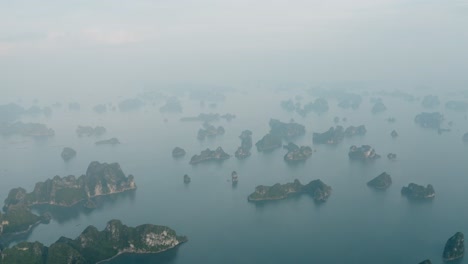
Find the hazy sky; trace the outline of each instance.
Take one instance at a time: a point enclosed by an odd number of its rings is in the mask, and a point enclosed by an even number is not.
[[[468,0],[302,0],[298,1],[258,0],[223,1],[219,0],[98,0],[80,1],[46,0],[42,1],[0,0],[0,89],[6,91],[35,89],[61,91],[73,90],[119,89],[161,82],[186,82],[223,83],[260,80],[313,82],[370,80],[387,81],[394,80],[413,83],[459,85],[468,80]]]

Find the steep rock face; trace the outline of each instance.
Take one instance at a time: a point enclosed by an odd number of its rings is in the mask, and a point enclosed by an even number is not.
[[[74,149],[67,147],[65,147],[62,152],[61,155],[62,159],[65,161],[67,161],[71,159],[76,156],[76,151]]]
[[[239,159],[243,159],[249,157],[251,154],[250,149],[251,151],[252,145],[252,132],[249,130],[244,130],[239,137],[241,140],[241,146],[237,149],[235,153],[235,157]]]
[[[224,152],[224,150],[220,147],[219,147],[215,150],[210,150],[209,148],[203,151],[198,155],[194,155],[190,160],[190,164],[196,164],[204,162],[213,161],[222,161],[226,159],[230,158],[230,155]]]
[[[367,183],[368,186],[378,189],[387,189],[392,183],[391,176],[385,172],[384,172],[378,176]]]
[[[272,186],[265,186],[261,185],[256,187],[255,192],[248,196],[248,200],[252,202],[256,202],[272,200],[279,200],[287,198],[294,195],[304,194],[308,194],[312,196],[316,201],[321,202],[325,202],[331,193],[331,187],[325,184],[320,180],[315,180],[303,186],[297,178],[293,183],[280,184],[278,183]]]
[[[69,207],[79,202],[92,198],[96,196],[105,195],[122,192],[136,188],[133,175],[126,177],[118,163],[108,164],[95,161],[88,166],[86,174],[77,178],[72,175],[64,177],[55,176],[53,179],[49,179],[44,182],[37,182],[34,189],[31,193],[27,193],[23,188],[15,188],[10,191],[5,201],[4,209],[8,209],[12,205],[22,204],[28,207],[37,204],[46,204]]]
[[[430,199],[435,197],[435,191],[432,185],[430,184],[429,184],[425,187],[421,185],[418,185],[414,183],[410,183],[407,187],[403,187],[401,191],[402,195],[409,197],[407,198],[418,199]]]
[[[18,263],[54,264],[59,263],[72,263],[76,264],[95,263],[110,259],[122,253],[133,253],[137,254],[158,253],[173,248],[187,241],[187,238],[183,236],[177,236],[176,232],[168,227],[149,224],[146,224],[135,227],[129,227],[123,224],[118,220],[110,220],[103,231],[99,231],[93,226],[89,226],[74,240],[68,238],[62,237],[48,248],[40,243],[23,242],[11,248],[5,249],[2,253],[1,264]]]
[[[257,149],[259,152],[270,151],[281,147],[282,146],[282,142],[281,137],[278,136],[270,133],[266,135],[260,140],[255,144]]]
[[[350,159],[357,160],[361,160],[363,161],[368,160],[372,160],[380,158],[380,154],[379,156],[372,147],[368,145],[363,145],[360,147],[354,146],[351,146],[348,154]]]
[[[449,238],[447,242],[446,243],[443,254],[443,259],[447,261],[449,261],[462,258],[464,255],[464,249],[465,251],[464,242],[464,234],[460,232],[457,232],[456,234]]]

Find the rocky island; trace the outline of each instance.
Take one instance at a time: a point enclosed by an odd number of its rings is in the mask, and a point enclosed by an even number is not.
[[[257,151],[262,152],[272,151],[273,150],[281,147],[282,145],[282,141],[280,136],[276,135],[270,133],[266,135],[254,145],[257,147]]]
[[[216,127],[210,124],[206,123],[203,124],[203,129],[199,129],[197,137],[199,140],[203,140],[207,137],[214,137],[219,135],[223,135],[225,132],[225,131],[224,127],[220,126]]]
[[[191,179],[186,173],[183,178],[184,183],[188,184],[189,183],[191,182]]]
[[[5,123],[0,123],[0,134],[5,136],[18,135],[29,137],[50,137],[55,135],[55,131],[47,127],[46,125],[38,123],[30,123],[16,122],[11,124]]]
[[[95,142],[95,145],[115,145],[120,144],[120,141],[116,138],[109,138],[111,139],[103,140],[102,140]]]
[[[407,198],[418,199],[430,199],[435,197],[435,192],[433,186],[430,184],[427,185],[427,187],[421,186],[423,185],[418,185],[414,183],[410,183],[407,187],[403,187],[401,191],[402,195],[409,197]]]
[[[354,146],[351,146],[348,154],[349,158],[353,160],[363,160],[361,161],[370,160],[374,160],[380,158],[380,154],[379,156],[372,147],[368,145],[363,145],[360,147]]]
[[[86,136],[99,136],[103,135],[106,131],[106,128],[99,126],[94,127],[94,128],[90,126],[78,126],[78,129],[77,127],[76,132],[79,137]]]
[[[376,102],[372,108],[372,113],[375,114],[380,113],[386,111],[387,108],[386,107],[383,102],[379,100],[380,101]]]
[[[284,156],[284,160],[288,162],[293,162],[304,161],[308,159],[312,154],[312,150],[311,147],[307,146],[302,146],[300,147],[295,144],[290,142],[289,144],[284,146],[284,148],[288,150],[287,154]]]
[[[220,147],[219,147],[215,150],[210,150],[209,148],[205,150],[201,151],[200,155],[195,155],[191,158],[190,163],[192,165],[204,162],[213,161],[222,161],[226,159],[230,158],[230,155],[224,152],[224,150]]]
[[[177,235],[175,231],[165,226],[146,224],[135,227],[129,227],[123,224],[118,220],[111,220],[107,224],[104,230],[100,231],[94,226],[89,226],[75,239],[62,237],[48,247],[38,242],[23,242],[18,244],[11,248],[6,248],[1,252],[2,256],[0,260],[1,264],[31,263],[42,264],[69,263],[100,263],[125,253],[144,254],[153,254],[162,252],[175,247],[187,241],[186,237]]]
[[[387,154],[387,157],[388,159],[393,161],[396,160],[397,156],[395,153],[391,153]]]
[[[52,179],[36,183],[33,191],[28,194],[24,188],[15,188],[10,191],[5,201],[4,210],[8,213],[10,206],[21,205],[28,207],[40,204],[45,204],[66,207],[71,207],[83,201],[86,201],[98,196],[114,194],[131,190],[136,189],[133,175],[125,176],[118,163],[100,163],[95,161],[90,163],[85,174],[77,178],[72,175],[64,177],[56,176]]]
[[[449,109],[454,111],[465,112],[468,110],[468,102],[464,101],[455,101],[451,100],[453,101],[447,101],[444,108]]]
[[[318,144],[327,144],[332,145],[340,143],[344,138],[344,137],[363,136],[365,135],[367,131],[365,125],[355,126],[350,126],[345,129],[341,126],[335,126],[337,127],[332,127],[327,131],[323,133],[313,133],[313,143]]]
[[[120,111],[125,112],[134,110],[138,109],[144,105],[143,101],[137,98],[129,98],[131,99],[126,99],[120,102],[119,101],[118,107]]]
[[[182,112],[182,107],[180,101],[176,98],[178,97],[170,97],[166,102],[159,110],[162,113],[178,113]]]
[[[460,232],[457,232],[456,234],[451,237],[450,237],[446,243],[443,253],[443,259],[446,261],[451,261],[462,258],[464,255],[464,249],[465,251],[464,242],[464,234]]]
[[[71,159],[76,156],[76,151],[73,149],[69,147],[65,147],[62,152],[61,155],[62,159],[65,161],[67,161]]]
[[[270,119],[269,124],[271,131],[270,129],[270,134],[273,134],[287,140],[292,139],[305,134],[305,127],[302,125],[297,123],[292,120],[288,123],[285,123],[275,119]]]
[[[186,155],[186,151],[183,149],[179,147],[175,147],[172,152],[172,156],[175,158],[179,158],[184,156]]]
[[[438,129],[440,128],[443,121],[444,121],[444,117],[441,113],[437,112],[427,113],[428,112],[424,112],[419,114],[415,117],[415,123],[419,124],[422,127],[427,128]]]
[[[331,187],[325,184],[320,180],[314,180],[309,183],[303,186],[297,178],[293,183],[280,184],[278,183],[272,186],[265,186],[261,185],[256,187],[254,192],[248,196],[248,201],[253,202],[257,202],[273,200],[278,200],[285,199],[294,195],[307,194],[311,195],[315,201],[320,202],[325,202],[331,193]]]
[[[251,154],[250,149],[251,151],[252,145],[252,132],[249,130],[244,130],[239,137],[241,140],[241,146],[237,149],[235,153],[235,157],[239,159],[244,159],[250,156]]]
[[[399,136],[399,134],[395,131],[397,130],[393,130],[390,135],[391,135],[392,138],[395,138]]]
[[[426,108],[434,108],[440,105],[440,101],[438,96],[430,95],[428,95],[424,97],[421,103],[422,106]]]
[[[392,183],[391,176],[385,172],[383,172],[383,173],[373,179],[367,183],[367,185],[374,188],[383,190],[388,188]]]

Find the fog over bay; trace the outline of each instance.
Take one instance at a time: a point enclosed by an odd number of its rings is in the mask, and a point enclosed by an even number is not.
[[[175,264],[198,263],[298,263],[467,264],[463,234],[468,234],[468,177],[468,0],[296,0],[221,1],[217,0],[101,0],[45,1],[0,0],[0,207],[0,264],[19,263],[156,263]]]

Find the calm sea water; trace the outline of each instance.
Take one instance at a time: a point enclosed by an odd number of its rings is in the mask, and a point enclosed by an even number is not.
[[[135,176],[138,189],[133,193],[114,197],[92,212],[76,210],[34,229],[27,241],[39,241],[47,245],[56,241],[60,236],[75,237],[88,225],[94,225],[101,230],[110,219],[121,219],[123,223],[132,226],[148,223],[170,226],[180,234],[188,236],[189,241],[175,250],[152,256],[123,256],[113,263],[371,263],[417,263],[429,257],[435,263],[442,263],[441,255],[446,240],[457,231],[468,233],[468,161],[468,147],[462,143],[461,137],[468,129],[464,114],[447,111],[441,106],[438,110],[455,123],[452,132],[439,135],[435,131],[419,128],[413,121],[415,115],[423,110],[418,102],[411,103],[393,98],[383,98],[388,109],[385,113],[372,115],[368,96],[358,110],[341,110],[335,100],[329,100],[330,111],[322,116],[312,113],[304,118],[280,109],[280,101],[295,96],[286,92],[263,94],[251,93],[229,93],[225,102],[219,103],[217,108],[201,107],[199,102],[183,98],[184,114],[159,114],[160,104],[149,104],[139,110],[127,113],[115,112],[96,114],[90,110],[94,103],[82,104],[81,112],[69,112],[66,106],[55,110],[51,117],[23,118],[24,121],[44,122],[56,131],[56,136],[45,141],[18,137],[0,138],[1,180],[0,199],[4,200],[11,188],[21,186],[30,191],[36,182],[58,175],[82,175],[91,161],[119,162],[124,172]],[[233,154],[240,144],[239,134],[245,129],[252,129],[254,143],[269,131],[268,122],[271,117],[286,121],[292,118],[306,126],[307,134],[294,142],[300,145],[312,145],[312,132],[324,132],[332,125],[334,116],[347,117],[348,121],[339,123],[344,126],[365,124],[368,131],[366,136],[347,139],[337,146],[315,145],[316,153],[304,163],[292,166],[282,161],[286,150],[278,149],[271,153],[258,153],[254,147],[250,158],[240,161],[234,157],[222,163],[189,165],[189,158],[204,149],[222,146],[227,153]],[[248,203],[247,198],[256,185],[292,182],[295,178],[305,183],[318,178],[334,188],[328,202],[319,205],[306,196],[260,205]],[[203,112],[233,113],[238,117],[230,122],[222,121],[214,124],[225,126],[225,135],[199,142],[195,137],[202,123],[177,121],[183,116],[197,115]],[[401,196],[400,188],[411,182],[422,184],[433,184],[437,194],[433,202],[412,202]],[[382,155],[382,159],[369,163],[351,162],[347,157],[348,148],[353,145],[370,144]],[[75,133],[76,125],[104,125],[108,133],[100,138],[90,137],[79,138]],[[376,191],[367,187],[366,182],[385,171],[392,175],[393,185],[385,191]],[[73,160],[65,163],[59,155],[64,145],[76,149],[78,154]],[[116,146],[94,146],[95,141],[116,136],[123,144]],[[188,152],[185,158],[174,160],[170,153],[175,146],[183,147]],[[239,173],[239,183],[234,189],[229,181],[233,169]],[[394,162],[387,160],[386,155],[389,151],[396,153],[399,159]],[[183,174],[188,174],[193,180],[188,186],[183,183]],[[401,136],[393,140],[389,134],[395,128]],[[391,124],[385,120],[394,116],[398,122]],[[118,102],[119,98],[110,98],[102,102]],[[312,100],[305,94],[304,103]]]

